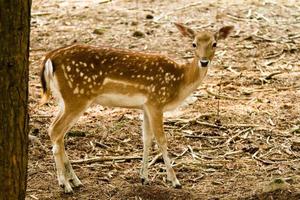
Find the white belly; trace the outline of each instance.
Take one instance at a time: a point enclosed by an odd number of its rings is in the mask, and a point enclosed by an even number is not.
[[[146,103],[147,99],[144,95],[140,94],[128,95],[116,93],[108,93],[106,94],[102,94],[97,97],[95,101],[95,102],[104,106],[119,107],[139,108],[143,106]]]

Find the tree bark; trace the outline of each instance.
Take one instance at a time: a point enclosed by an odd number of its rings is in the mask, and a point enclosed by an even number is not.
[[[10,199],[14,200],[21,199],[25,199],[27,172],[28,146],[28,120],[29,122],[27,102],[28,104],[28,72],[30,21],[31,0],[0,0],[0,200]]]

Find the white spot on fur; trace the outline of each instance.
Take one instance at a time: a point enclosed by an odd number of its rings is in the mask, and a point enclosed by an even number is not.
[[[71,71],[71,67],[69,66],[66,67],[66,68],[69,73]]]
[[[98,78],[98,75],[92,75],[92,79],[95,80]]]
[[[72,82],[70,81],[68,81],[68,84],[71,89],[72,87]]]
[[[78,94],[79,93],[79,89],[80,88],[76,87],[73,92],[74,94]]]

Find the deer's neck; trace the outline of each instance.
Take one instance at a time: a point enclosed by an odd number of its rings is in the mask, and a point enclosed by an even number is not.
[[[197,89],[203,80],[207,73],[208,67],[203,67],[199,66],[199,59],[195,57],[191,63],[184,64],[185,72],[184,81],[185,85],[184,87],[188,88],[190,93]]]

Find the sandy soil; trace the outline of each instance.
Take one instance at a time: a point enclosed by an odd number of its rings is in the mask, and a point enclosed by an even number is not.
[[[229,1],[200,1],[186,0],[178,1],[138,0],[134,1],[124,0],[107,2],[98,0],[87,1],[73,0],[55,0],[51,1],[33,0],[32,17],[30,68],[30,120],[31,133],[34,137],[30,145],[29,156],[27,199],[127,199],[142,200],[195,199],[300,199],[300,65],[300,1],[273,1],[269,0]],[[168,136],[170,154],[174,160],[173,165],[184,188],[175,190],[165,181],[166,175],[162,159],[158,159],[150,168],[150,186],[141,186],[139,175],[141,159],[122,160],[72,165],[84,185],[71,195],[64,194],[58,186],[47,128],[53,119],[57,110],[57,104],[52,100],[46,106],[39,106],[41,88],[39,78],[42,57],[47,52],[59,47],[75,43],[81,43],[95,45],[108,45],[116,47],[165,54],[181,62],[188,62],[193,54],[191,41],[181,36],[171,22],[182,22],[195,29],[207,29],[216,30],[223,25],[235,25],[235,30],[228,40],[219,43],[216,57],[207,77],[201,87],[193,94],[195,101],[191,102],[165,117],[165,131]],[[71,160],[75,160],[107,156],[132,156],[141,157],[142,151],[140,111],[117,108],[95,106],[88,109],[66,136],[66,147]],[[158,154],[157,145],[153,145],[151,159]]]

